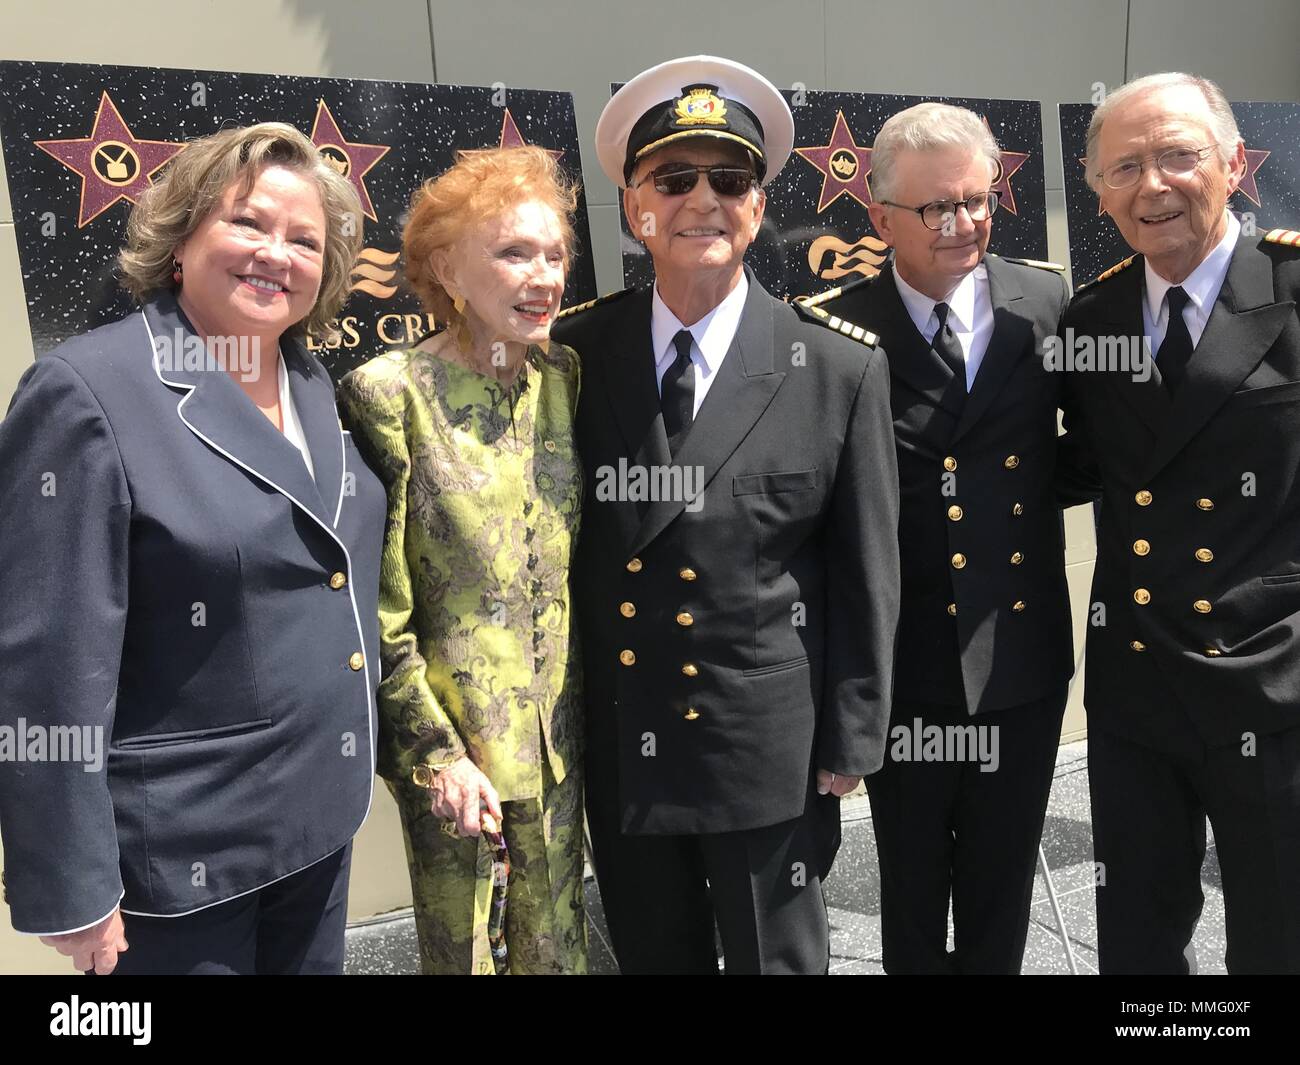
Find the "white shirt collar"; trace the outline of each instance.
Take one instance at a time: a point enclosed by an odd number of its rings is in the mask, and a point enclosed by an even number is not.
[[[1225,278],[1240,232],[1240,224],[1231,211],[1226,211],[1227,221],[1224,237],[1181,284],[1199,313],[1203,315],[1208,314],[1208,305],[1216,299]],[[1151,322],[1160,322],[1166,293],[1175,285],[1157,274],[1148,260],[1144,260],[1145,270],[1145,292]]]
[[[284,437],[299,450],[309,474],[315,479],[314,465],[291,389],[285,357],[281,351],[278,358],[279,366],[278,377],[281,414]]]
[[[937,327],[937,318],[934,314],[934,309],[938,302],[946,302],[949,307],[948,321],[954,332],[970,331],[974,329],[977,289],[976,280],[983,280],[988,274],[982,260],[977,267],[964,276],[945,301],[937,301],[913,288],[901,276],[895,266],[893,274],[901,298],[911,318],[921,334],[931,339]]]
[[[651,322],[653,351],[657,366],[670,354],[675,358],[674,338],[681,329],[688,329],[702,357],[709,376],[715,373],[725,357],[738,328],[748,291],[748,281],[743,271],[739,283],[717,306],[690,327],[685,327],[662,300],[656,283],[653,289]]]

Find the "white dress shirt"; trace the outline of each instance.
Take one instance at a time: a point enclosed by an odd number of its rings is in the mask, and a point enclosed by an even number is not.
[[[1182,310],[1194,347],[1198,344],[1225,278],[1240,232],[1240,224],[1231,211],[1227,211],[1227,225],[1225,235],[1210,253],[1180,285],[1190,297]],[[1157,353],[1167,331],[1168,317],[1167,291],[1175,285],[1158,275],[1145,259],[1145,298],[1143,302],[1144,331],[1149,341],[1152,357]]]
[[[690,327],[684,326],[662,300],[655,283],[652,300],[652,349],[656,362],[656,380],[661,397],[664,376],[677,357],[674,337],[684,328],[692,334],[691,360],[694,377],[694,400],[693,417],[698,414],[705,397],[723,362],[739,326],[748,289],[748,281],[742,272],[740,282],[715,308]]]
[[[939,321],[934,309],[938,302],[947,302],[949,309],[947,321],[961,347],[965,362],[967,392],[971,390],[992,336],[994,319],[986,267],[982,261],[976,268],[964,276],[945,301],[937,301],[913,288],[900,275],[895,265],[894,278],[901,298],[910,317],[927,343],[932,344],[939,327]]]
[[[310,477],[315,478],[314,467],[305,436],[291,392],[285,360],[282,353],[278,359],[279,367],[278,381],[281,413],[283,424],[283,436],[300,451]]]

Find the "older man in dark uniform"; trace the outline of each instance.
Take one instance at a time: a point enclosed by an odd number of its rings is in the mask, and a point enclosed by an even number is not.
[[[1245,170],[1244,146],[1229,106],[1214,83],[1184,73],[1141,78],[1112,93],[1094,114],[1088,136],[1087,165],[1090,182],[1135,255],[1078,292],[1062,322],[1067,355],[1077,356],[1068,380],[1073,426],[1082,424],[1097,460],[1104,489],[1085,682],[1089,727],[1089,770],[1096,860],[1100,965],[1102,972],[1185,972],[1195,964],[1188,945],[1203,903],[1200,881],[1208,815],[1217,845],[1226,908],[1227,966],[1232,972],[1300,972],[1300,412],[1300,235],[1293,232],[1252,233],[1225,208]],[[1100,341],[1154,354],[1154,373],[1099,371],[1083,356]]]
[[[889,746],[882,770],[867,779],[881,870],[883,962],[888,973],[1017,973],[1024,952],[1036,863],[1073,658],[1060,514],[1056,496],[1059,375],[1044,368],[1043,352],[1069,296],[1058,266],[986,255],[997,202],[998,146],[979,115],[943,103],[923,103],[892,116],[879,131],[872,151],[872,222],[894,254],[878,275],[814,297],[807,302],[877,332],[889,355],[901,488],[902,607]],[[956,949],[946,949],[950,899]]]
[[[584,379],[577,426],[588,491],[574,581],[586,666],[588,816],[601,895],[620,968],[626,973],[716,972],[715,921],[729,973],[820,973],[829,967],[829,934],[821,886],[838,842],[838,799],[880,764],[887,720],[898,597],[898,491],[884,355],[863,328],[832,332],[821,317],[771,297],[742,262],[763,221],[764,191],[791,151],[794,124],[781,94],[755,71],[728,60],[698,57],[667,62],[634,78],[609,101],[596,130],[602,168],[620,186],[630,227],[654,260],[654,288],[608,297],[557,322],[555,336],[583,356]]]

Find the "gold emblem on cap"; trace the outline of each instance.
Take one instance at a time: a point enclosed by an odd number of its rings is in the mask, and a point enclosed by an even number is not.
[[[702,86],[691,89],[676,102],[676,114],[675,125],[704,125],[723,126],[727,124],[727,110],[725,102],[709,87]]]

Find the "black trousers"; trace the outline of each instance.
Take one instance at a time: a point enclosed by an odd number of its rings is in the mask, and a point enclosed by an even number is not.
[[[1094,850],[1098,868],[1097,911],[1100,972],[1178,974],[1196,970],[1191,938],[1202,909],[1201,869],[1206,847],[1206,817],[1213,827],[1221,872],[1226,915],[1227,967],[1231,973],[1300,973],[1300,729],[1254,737],[1254,743],[1212,749],[1197,745],[1196,753],[1158,751],[1112,733],[1090,728],[1088,756]],[[1189,719],[1186,734],[1196,735]]]
[[[1064,688],[1049,697],[1012,708],[969,716],[964,707],[895,700],[884,766],[867,780],[880,868],[883,963],[886,973],[1018,974],[1025,947],[1037,856],[1051,784],[1067,692]],[[975,726],[997,729],[997,768],[984,773],[975,755],[935,760],[901,760],[918,752],[912,737],[919,719],[923,737],[926,726]],[[946,950],[950,897],[954,923],[954,952]]]
[[[821,883],[838,841],[838,799],[814,796],[804,817],[766,827],[726,833],[685,836],[623,835],[617,823],[617,804],[589,791],[588,814],[597,878],[612,944],[621,972],[626,975],[718,974],[714,927],[721,939],[727,974],[823,974],[829,968],[829,927]]]
[[[348,885],[352,843],[308,867],[246,895],[179,917],[145,917],[123,914],[128,951],[121,953],[113,975],[162,975],[341,974],[343,970]]]

